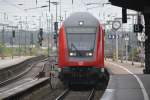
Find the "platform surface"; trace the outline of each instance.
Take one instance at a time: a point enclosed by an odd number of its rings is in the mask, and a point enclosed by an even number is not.
[[[22,62],[32,57],[30,56],[23,56],[19,57],[16,57],[12,59],[13,58],[8,57],[4,59],[0,59],[0,69],[1,69],[14,65]]]
[[[16,82],[12,84],[10,84],[7,86],[0,88],[0,100],[12,95],[14,95],[21,92],[26,90],[44,81],[50,79],[47,77],[38,79],[34,78],[36,79],[31,78],[27,78]]]
[[[114,62],[110,60],[108,60],[105,62],[105,66],[107,67],[110,74],[110,78],[107,89],[106,90],[104,94],[100,100],[149,100],[150,94],[150,75],[144,75],[143,72],[143,67],[141,67],[141,63],[135,63],[134,66],[130,62],[126,63]]]

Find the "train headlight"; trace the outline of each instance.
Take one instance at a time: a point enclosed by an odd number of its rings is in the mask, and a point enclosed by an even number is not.
[[[79,21],[79,25],[82,26],[84,25],[84,21]]]
[[[75,55],[71,52],[70,55],[71,56]]]
[[[93,56],[93,53],[90,52],[85,55],[89,56]]]
[[[101,68],[101,72],[104,73],[105,71],[105,69],[103,68]]]
[[[56,69],[59,71],[57,72],[61,72],[61,68]]]
[[[90,53],[87,55],[91,56],[94,54]]]
[[[72,56],[76,56],[76,53],[70,52],[70,54],[68,55]]]

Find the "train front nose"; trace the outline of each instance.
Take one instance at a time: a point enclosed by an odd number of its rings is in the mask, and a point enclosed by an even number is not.
[[[103,37],[100,31],[100,25],[98,20],[94,17],[87,13],[76,13],[65,20],[64,23],[63,31],[59,33],[59,54],[58,59],[61,70],[59,75],[61,80],[66,83],[73,83],[77,84],[84,83],[90,84],[88,83],[93,83],[97,82],[101,73],[101,69],[103,65],[104,64],[102,58],[103,60],[103,41]],[[101,51],[100,49],[101,47]]]

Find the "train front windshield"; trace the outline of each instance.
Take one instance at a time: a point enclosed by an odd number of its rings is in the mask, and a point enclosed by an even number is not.
[[[75,57],[89,57],[93,56],[93,53],[95,46],[96,32],[94,31],[90,31],[92,32],[88,31],[84,32],[85,31],[81,31],[81,33],[80,33],[76,31],[76,32],[71,33],[67,33],[67,38],[69,53],[70,56]]]

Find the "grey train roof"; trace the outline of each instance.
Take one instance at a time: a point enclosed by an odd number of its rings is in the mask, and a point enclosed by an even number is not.
[[[84,22],[84,25],[82,26],[86,26],[87,28],[87,26],[92,27],[97,27],[98,24],[99,26],[99,22],[94,16],[87,12],[77,12],[73,14],[67,18],[64,22],[64,26],[67,27],[75,26],[79,26],[79,22],[82,21]]]

